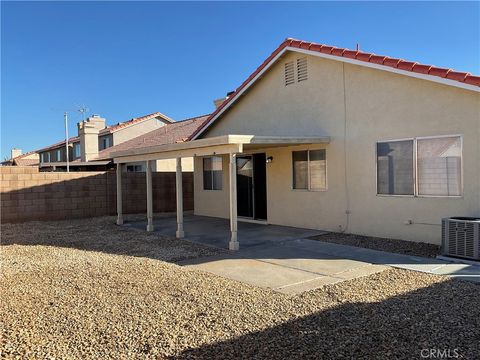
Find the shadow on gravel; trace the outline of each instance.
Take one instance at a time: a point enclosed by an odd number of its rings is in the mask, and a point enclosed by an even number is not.
[[[101,252],[107,254],[143,257],[159,260],[175,262],[199,257],[212,256],[222,251],[201,245],[179,240],[173,237],[131,229],[115,224],[115,217],[111,216],[53,221],[40,221],[10,224],[1,224],[1,246],[11,245],[48,246],[70,248],[81,250]],[[126,215],[127,221],[136,221],[143,219],[144,215]]]
[[[281,324],[263,331],[255,332],[233,339],[186,350],[178,355],[168,358],[173,360],[194,359],[378,359],[384,360],[391,359],[453,358],[478,359],[480,352],[480,308],[477,303],[480,293],[480,285],[448,280],[447,281],[375,303],[347,303]],[[306,293],[306,298],[313,295]]]

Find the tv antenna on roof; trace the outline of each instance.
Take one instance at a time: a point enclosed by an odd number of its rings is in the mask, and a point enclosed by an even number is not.
[[[82,120],[85,120],[86,114],[89,110],[89,108],[87,106],[83,105],[79,106],[78,105],[78,110],[82,115]]]

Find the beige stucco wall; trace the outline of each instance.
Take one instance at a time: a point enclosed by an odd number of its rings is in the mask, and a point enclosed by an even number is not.
[[[156,160],[156,163],[154,171],[161,172],[175,172],[176,170],[176,159],[165,159],[161,160]],[[182,158],[182,171],[185,172],[192,172],[193,170],[193,158],[189,157],[190,158]]]
[[[116,131],[113,134],[113,145],[116,145],[136,137],[159,128],[165,125],[165,123],[161,121],[160,122],[157,118],[153,118],[146,121],[141,122],[124,128]]]
[[[152,167],[152,171],[157,172],[176,172],[176,159],[166,159],[162,160],[155,160]],[[193,158],[189,157],[190,158],[182,158],[182,172],[193,172]],[[146,167],[144,160],[143,162],[132,162],[126,163],[124,167],[122,168],[125,173],[128,165],[142,165],[142,171],[145,171]]]
[[[316,57],[308,57],[308,81],[284,87],[283,68],[285,62],[303,56],[299,54],[289,53],[238,102],[225,115],[204,137],[233,134],[320,136],[325,135],[331,136],[331,143],[327,145],[327,172],[328,190],[323,193],[291,190],[291,148],[266,149],[267,156],[274,156],[274,161],[267,165],[268,223],[280,224],[337,231],[347,225],[347,209],[350,213],[347,232],[435,243],[440,243],[440,221],[442,217],[458,215],[480,215],[480,96],[475,92],[378,70]],[[464,196],[460,198],[389,197],[376,195],[376,173],[375,146],[377,141],[383,140],[453,134],[463,134]],[[195,161],[195,214],[228,217],[228,190],[212,194],[202,189],[201,158]],[[224,166],[224,177],[228,182],[228,167]],[[413,220],[413,225],[404,225],[409,220]]]
[[[229,157],[224,155],[222,157],[223,162],[222,163],[223,168],[222,190],[203,190],[203,157],[194,157],[194,213],[198,215],[221,217],[225,218],[229,216],[229,178],[228,174],[229,164]]]

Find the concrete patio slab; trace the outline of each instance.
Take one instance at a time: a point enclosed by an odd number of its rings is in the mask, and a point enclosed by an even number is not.
[[[200,263],[184,262],[183,265],[196,270],[201,270],[228,278],[264,288],[277,289],[292,284],[300,283],[322,277],[329,283],[328,277],[323,276],[313,273],[274,264],[253,259],[248,259],[236,257],[226,257],[220,258],[216,257],[212,258],[203,259],[204,261]]]
[[[285,241],[323,234],[326,231],[305,229],[284,226],[270,225],[264,225],[255,223],[243,222],[238,222],[238,239],[242,249],[269,243]],[[228,244],[230,237],[230,225],[228,219],[191,215],[189,214],[184,216],[184,224],[185,238],[190,241],[224,249],[228,249]],[[154,231],[162,235],[175,236],[176,228],[176,216],[168,216],[154,219]],[[139,229],[146,229],[146,221],[138,222],[125,223],[124,226]]]
[[[239,251],[241,256],[247,258],[252,258],[273,264],[323,275],[334,275],[346,271],[359,268],[368,264],[363,262],[347,259],[339,258],[335,256],[318,252],[313,256],[311,251],[300,249],[292,249],[286,242],[281,242],[277,246],[273,247],[269,245],[258,247],[250,248],[245,251]]]
[[[415,271],[439,275],[445,275],[453,278],[471,281],[480,283],[480,265],[470,264],[460,264],[449,261],[429,258],[391,253],[375,250],[325,242],[307,239],[297,239],[284,244],[285,247],[302,249],[306,251],[319,252],[333,256],[359,261]]]
[[[283,226],[255,224],[240,222],[238,233],[240,250],[236,252],[226,251],[220,255],[183,261],[177,264],[197,270],[205,271],[238,281],[288,294],[293,294],[314,289],[321,286],[368,275],[385,270],[388,266],[440,275],[446,275],[456,278],[480,282],[480,266],[451,263],[447,261],[391,253],[369,249],[312,240],[306,238],[315,235],[325,233],[321,231],[295,228]],[[229,220],[225,219],[188,215],[184,219],[185,238],[187,240],[223,249],[227,248],[229,237]],[[176,224],[175,217],[161,217],[154,222],[156,232],[164,235],[175,236]],[[146,223],[138,222],[125,225],[139,229],[145,228]]]

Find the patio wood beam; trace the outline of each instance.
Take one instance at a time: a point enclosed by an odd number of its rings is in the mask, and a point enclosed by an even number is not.
[[[234,251],[239,250],[239,243],[237,237],[237,192],[236,169],[236,154],[232,153],[229,156],[230,160],[229,165],[230,191],[230,216],[231,234],[231,238],[229,244],[229,249]]]
[[[221,145],[205,147],[193,148],[172,151],[158,152],[154,152],[142,154],[127,155],[113,158],[115,163],[122,163],[143,161],[150,160],[173,159],[180,157],[209,156],[212,155],[235,153],[240,153],[244,150],[242,144],[230,144],[226,145]]]
[[[151,233],[154,229],[153,224],[153,209],[152,188],[152,162],[150,161],[146,161],[146,176],[147,198],[147,228],[146,230]]]
[[[119,225],[123,224],[122,203],[122,164],[117,164],[116,169],[116,192],[117,214],[117,222],[116,220],[117,225]]]
[[[183,222],[183,201],[182,166],[181,158],[177,156],[176,161],[176,194],[177,216],[177,226],[176,237],[180,239],[184,237]]]

